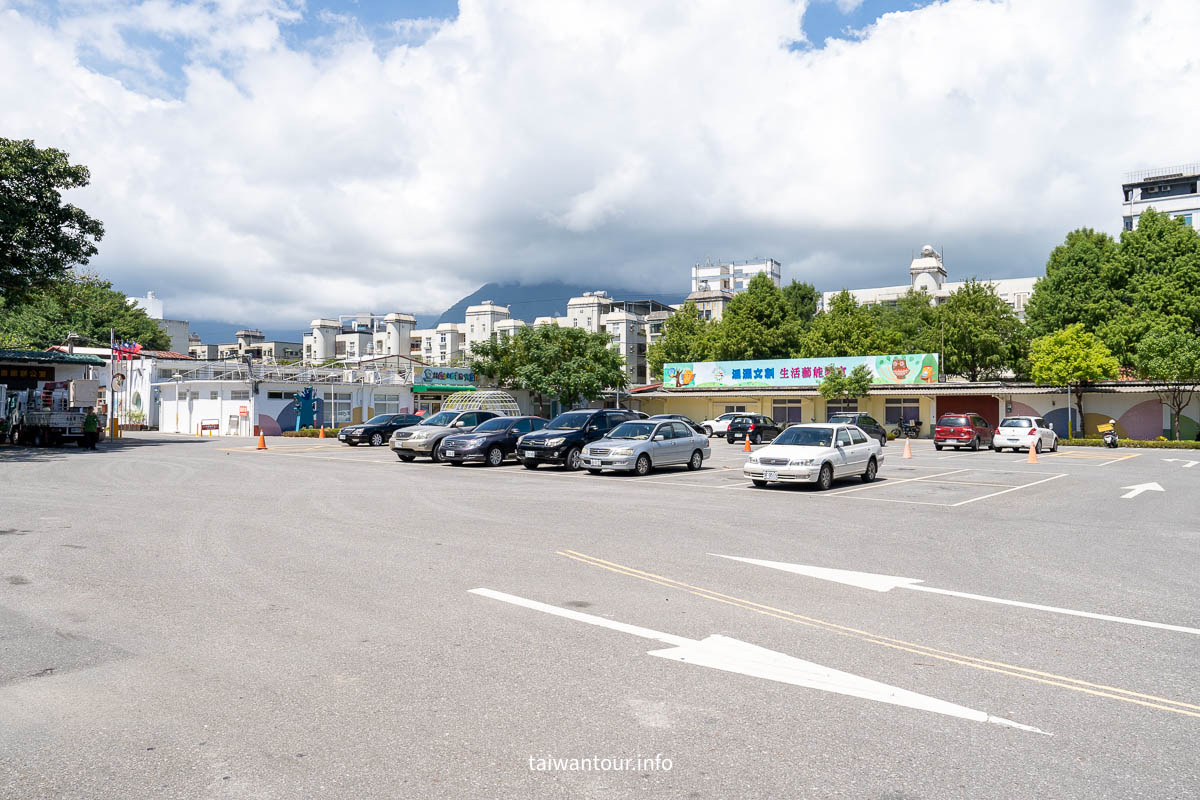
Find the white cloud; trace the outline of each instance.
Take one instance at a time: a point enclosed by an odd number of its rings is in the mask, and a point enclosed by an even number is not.
[[[635,4],[600,4],[578,0],[463,0],[455,21],[397,21],[392,42],[373,41],[353,20],[331,20],[335,33],[299,49],[282,36],[299,15],[294,5],[277,2],[79,4],[51,20],[0,2],[0,135],[61,147],[92,168],[93,184],[77,201],[105,222],[108,232],[94,265],[130,292],[155,289],[175,315],[275,326],[354,309],[438,311],[486,280],[560,278],[683,290],[690,264],[707,256],[774,255],[794,274],[823,288],[902,281],[909,251],[927,240],[946,247],[953,274],[1035,274],[1065,230],[1082,225],[1118,229],[1120,173],[1126,169],[1195,160],[1200,70],[1188,32],[1200,29],[1200,5],[1186,0],[951,1],[883,17],[856,41],[833,40],[822,50],[792,51],[804,6],[785,0],[648,0]],[[173,43],[184,67],[174,91],[165,91],[164,55],[138,35]],[[88,69],[88,53],[99,53],[120,81]]]

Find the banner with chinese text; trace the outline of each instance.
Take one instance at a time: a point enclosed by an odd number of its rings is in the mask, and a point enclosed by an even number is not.
[[[873,385],[937,383],[939,375],[938,355],[934,354],[892,355],[821,358],[674,363],[664,365],[663,386],[669,388],[787,387],[792,386],[817,386],[825,379],[827,371],[833,369],[847,374],[861,364],[871,370]]]

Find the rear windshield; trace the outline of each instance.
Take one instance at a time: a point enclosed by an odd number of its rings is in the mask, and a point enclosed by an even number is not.
[[[968,426],[971,424],[966,416],[947,416],[942,418],[938,421],[938,425],[945,426]]]
[[[1006,428],[1030,428],[1034,426],[1031,420],[1023,418],[1007,418],[1002,420],[999,427]]]
[[[773,444],[782,445],[791,445],[829,447],[832,441],[833,429],[821,427],[812,428],[808,427],[792,427],[787,429],[774,440]]]
[[[829,417],[828,421],[832,423],[850,424],[855,422],[855,417],[852,415],[834,415]]]

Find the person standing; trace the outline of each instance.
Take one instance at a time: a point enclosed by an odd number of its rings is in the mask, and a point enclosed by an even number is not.
[[[86,448],[93,451],[97,450],[98,432],[99,420],[93,409],[89,409],[84,419],[83,426],[84,439]]]

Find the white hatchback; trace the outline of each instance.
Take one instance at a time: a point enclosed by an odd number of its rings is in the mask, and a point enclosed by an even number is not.
[[[993,433],[992,448],[997,452],[1001,452],[1004,448],[1011,448],[1014,452],[1032,449],[1039,452],[1045,449],[1055,453],[1058,449],[1058,437],[1052,427],[1043,418],[1030,416],[1005,417]]]
[[[762,487],[772,482],[791,483],[816,483],[820,489],[829,489],[835,479],[858,476],[865,482],[873,481],[884,458],[880,444],[855,425],[845,425],[808,423],[789,426],[767,446],[752,453],[744,464],[743,473],[755,486]]]

